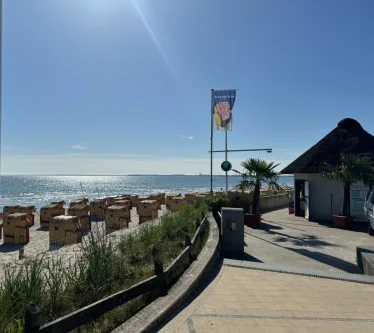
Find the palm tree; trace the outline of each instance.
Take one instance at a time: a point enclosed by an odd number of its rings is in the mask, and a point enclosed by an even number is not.
[[[363,181],[365,184],[369,184],[373,178],[373,162],[371,158],[364,156],[360,156],[349,153],[350,154],[341,153],[340,163],[334,166],[326,164],[323,174],[327,179],[338,181],[343,183],[343,199],[340,213],[339,216],[345,216],[350,217],[350,193],[351,185],[359,181]]]
[[[250,158],[240,163],[244,170],[240,172],[236,170],[232,170],[242,176],[242,180],[237,187],[243,191],[249,189],[254,189],[253,201],[252,214],[258,214],[258,208],[261,188],[262,184],[267,184],[269,188],[274,188],[279,189],[279,186],[277,182],[279,178],[279,174],[274,170],[279,164],[274,165],[274,162],[268,163],[265,160],[253,158]]]

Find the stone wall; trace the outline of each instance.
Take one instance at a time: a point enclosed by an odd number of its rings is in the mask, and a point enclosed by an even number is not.
[[[260,200],[261,214],[265,211],[267,211],[279,208],[284,208],[288,207],[289,201],[289,192],[285,192],[285,193],[274,195],[261,197]],[[293,193],[292,195],[292,200],[293,198]]]
[[[245,192],[240,191],[230,190],[228,193],[228,198],[230,202],[231,207],[236,208],[243,208],[245,214],[249,212],[250,204],[252,203],[253,197],[253,191],[243,191]]]
[[[261,212],[270,210],[280,208],[288,207],[289,199],[289,192],[285,192],[285,193],[267,196],[261,197],[260,202]],[[252,204],[253,198],[253,191],[249,192],[233,191],[233,190],[228,192],[228,198],[230,201],[231,207],[238,208],[243,208],[245,214],[250,212],[250,208]],[[293,193],[292,198],[293,200]]]

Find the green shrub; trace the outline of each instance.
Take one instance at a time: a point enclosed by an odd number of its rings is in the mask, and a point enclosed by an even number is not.
[[[230,207],[230,202],[225,193],[221,192],[215,192],[217,193],[210,194],[205,198],[203,200],[208,207],[209,211],[210,211],[214,214],[216,214],[221,211],[222,206],[223,207]]]

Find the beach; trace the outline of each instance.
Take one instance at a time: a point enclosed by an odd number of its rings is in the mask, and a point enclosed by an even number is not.
[[[50,247],[49,238],[49,233],[48,229],[40,229],[40,215],[35,212],[35,224],[30,229],[30,242],[25,245],[21,245],[3,244],[3,240],[1,240],[0,251],[0,284],[5,276],[6,267],[10,268],[22,265],[26,258],[34,258],[39,256],[41,258],[45,261],[52,259],[61,259],[63,264],[67,265],[79,255],[85,243],[89,241],[89,237],[88,234],[84,236],[81,243],[59,247],[54,246]],[[139,225],[139,217],[136,212],[136,208],[132,208],[130,212],[131,216],[131,221],[128,228],[115,231],[108,234],[111,240],[115,243],[124,234],[133,232],[137,230],[148,223],[156,223],[157,219]],[[97,222],[92,222],[92,233],[99,235],[105,230],[105,222],[101,221]],[[163,204],[158,212],[159,218],[166,213],[166,208]],[[19,250],[23,248],[24,250],[25,259],[19,259]]]

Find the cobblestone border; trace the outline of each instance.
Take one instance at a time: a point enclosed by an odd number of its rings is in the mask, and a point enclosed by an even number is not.
[[[306,269],[302,269],[288,266],[278,265],[272,265],[239,260],[229,259],[223,259],[223,265],[226,266],[241,268],[257,270],[273,272],[306,276],[327,279],[335,280],[339,280],[349,282],[365,284],[374,285],[374,277],[370,276],[356,274],[344,273],[337,272],[331,273],[319,270]]]

